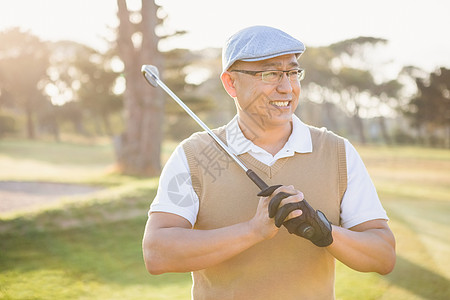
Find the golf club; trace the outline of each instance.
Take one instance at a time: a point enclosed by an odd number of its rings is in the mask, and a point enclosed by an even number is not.
[[[190,109],[185,103],[162,82],[159,77],[159,72],[156,66],[150,65],[142,65],[141,71],[147,82],[154,87],[159,86],[189,114],[214,140],[246,173],[249,178],[259,187],[261,191],[258,195],[263,196],[269,196],[281,185],[269,186],[252,170],[245,166],[245,165],[217,135],[200,119]],[[314,227],[308,225],[302,226],[301,230],[306,237],[311,237],[314,233]]]

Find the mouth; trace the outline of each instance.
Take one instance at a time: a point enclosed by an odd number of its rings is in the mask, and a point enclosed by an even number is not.
[[[271,101],[268,103],[277,107],[283,108],[288,107],[290,106],[290,102],[292,101]]]

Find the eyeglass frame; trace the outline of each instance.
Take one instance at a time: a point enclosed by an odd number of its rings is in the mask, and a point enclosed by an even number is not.
[[[261,73],[261,79],[263,82],[270,83],[278,83],[282,81],[283,75],[279,76],[279,77],[278,81],[268,81],[264,80],[264,76],[263,73],[266,73],[275,72],[279,74],[282,73],[286,73],[287,78],[292,82],[295,81],[290,79],[289,72],[296,71],[298,71],[297,79],[299,82],[304,79],[305,75],[305,70],[301,68],[295,68],[297,69],[283,70],[262,70],[258,71],[246,70],[230,70],[230,72],[237,72],[241,73],[255,76],[259,73]]]

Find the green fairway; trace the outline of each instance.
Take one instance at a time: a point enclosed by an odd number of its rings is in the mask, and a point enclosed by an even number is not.
[[[0,140],[0,180],[33,180],[66,181],[71,182],[88,181],[93,178],[103,175],[111,165],[114,159],[113,149],[109,143],[101,143],[86,145],[80,144],[33,141]]]
[[[148,188],[141,188],[137,195],[123,193],[119,199],[108,201],[104,199],[85,202],[80,206],[70,206],[63,209],[47,211],[31,216],[17,218],[0,223],[1,237],[0,256],[0,299],[163,299],[169,295],[169,299],[173,298],[184,299],[189,291],[190,279],[189,274],[173,274],[161,276],[151,276],[147,274],[141,256],[141,240],[149,201],[143,195],[154,195],[154,181],[143,181]]]
[[[148,207],[156,192],[158,178],[144,179],[119,176],[109,173],[114,159],[111,145],[107,143],[92,145],[68,144],[0,140],[0,180],[24,180],[84,183],[103,187],[102,191],[75,201],[70,198],[60,204],[26,213],[0,214],[0,299],[190,299],[191,274],[169,274],[153,276],[146,272],[142,258],[141,243]],[[355,272],[338,262],[336,273],[336,298],[344,300],[351,299],[416,299],[431,300],[450,299],[450,183],[450,151],[409,147],[396,148],[378,147],[357,147],[376,185],[383,203],[391,219],[389,223],[396,237],[397,245],[397,263],[393,272],[386,276],[370,273]],[[174,145],[166,145],[169,150]],[[166,159],[168,150],[163,154]]]

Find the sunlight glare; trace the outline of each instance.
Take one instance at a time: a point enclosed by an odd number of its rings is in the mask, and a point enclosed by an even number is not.
[[[199,85],[205,81],[211,76],[211,72],[208,69],[204,68],[195,67],[191,66],[186,66],[183,70],[187,75],[185,79],[186,83],[195,85]]]
[[[116,95],[120,95],[124,93],[126,88],[126,81],[124,77],[123,76],[119,76],[115,81],[115,83],[113,89],[113,93]]]
[[[113,72],[119,73],[124,71],[124,64],[122,60],[117,56],[115,56],[111,59],[110,64],[110,66]]]

